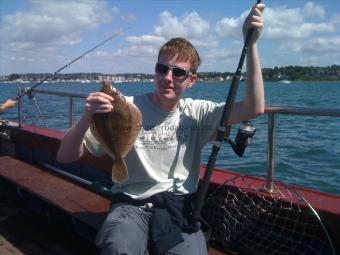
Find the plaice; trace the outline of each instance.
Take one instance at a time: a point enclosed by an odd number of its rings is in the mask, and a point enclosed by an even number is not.
[[[112,169],[112,180],[115,182],[124,182],[128,177],[128,170],[124,160],[124,157],[132,147],[138,135],[142,122],[142,117],[140,111],[133,103],[127,102],[123,94],[113,87],[110,82],[103,82],[101,92],[105,93],[114,98],[114,111],[107,113],[94,113],[90,126],[91,131],[94,136],[102,145],[106,153],[115,159]]]

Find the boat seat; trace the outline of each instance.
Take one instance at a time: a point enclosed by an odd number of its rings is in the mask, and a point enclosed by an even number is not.
[[[98,229],[103,221],[110,206],[110,201],[82,187],[42,169],[9,156],[0,156],[0,175],[4,178],[17,186],[21,189],[30,193],[42,200],[66,212],[76,219],[85,223],[96,229]]]
[[[40,168],[14,158],[10,156],[0,156],[0,176],[19,187],[19,188],[28,192],[40,199],[66,212],[76,219],[98,230],[104,219],[110,206],[110,201],[80,186]],[[225,254],[213,248],[209,248],[209,255],[220,255]]]

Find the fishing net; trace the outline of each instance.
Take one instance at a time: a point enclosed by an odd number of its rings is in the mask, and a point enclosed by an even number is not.
[[[226,182],[215,189],[208,198],[204,206],[202,213],[203,218],[211,225],[212,229],[211,241],[216,245],[227,251],[233,251],[239,254],[246,255],[273,254],[277,255],[282,254],[288,255],[293,254],[307,254],[309,255],[320,254],[326,255],[335,253],[330,237],[318,214],[302,195],[280,182],[275,182],[275,192],[267,192],[250,178],[244,176],[240,176]]]

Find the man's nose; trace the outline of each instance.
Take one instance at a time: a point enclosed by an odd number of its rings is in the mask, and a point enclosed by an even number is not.
[[[173,76],[173,75],[172,71],[173,73],[172,69],[169,68],[168,72],[164,75],[165,78],[170,79],[172,80]]]

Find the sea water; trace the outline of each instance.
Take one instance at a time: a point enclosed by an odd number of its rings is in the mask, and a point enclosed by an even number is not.
[[[340,195],[340,117],[325,117],[278,114],[275,119],[275,149],[274,153],[275,165],[275,177],[285,183],[303,186],[322,191]],[[265,92],[266,106],[309,107],[315,109],[340,109],[340,82],[296,82],[288,84],[284,84],[273,82],[265,82]],[[252,120],[253,124],[257,130],[251,145],[247,148],[243,157],[238,157],[232,150],[228,144],[223,144],[218,156],[216,167],[221,168],[227,168],[244,174],[264,176],[267,169],[267,150],[268,116],[265,114]],[[35,100],[31,100],[24,96],[23,122],[44,127],[44,123],[38,113],[39,108],[49,128],[66,131],[68,127],[68,98],[35,93]],[[185,97],[210,100],[217,102],[225,101],[231,83],[198,83],[192,88],[186,91]],[[99,90],[100,85],[96,83],[85,84],[81,83],[45,83],[38,88],[46,90],[88,93]],[[153,83],[122,83],[115,86],[126,95],[135,95],[153,91]],[[18,89],[35,85],[33,84],[0,84],[0,102],[4,102],[8,98],[14,98],[17,94]],[[76,120],[81,116],[84,106],[84,99],[74,99],[75,116]],[[208,144],[202,152],[202,164],[206,164],[211,151],[212,144]],[[17,115],[17,109],[15,108],[2,114],[0,118],[15,119]],[[236,100],[241,100],[244,89],[244,84],[241,82]],[[232,127],[231,137],[235,137],[238,125]]]

